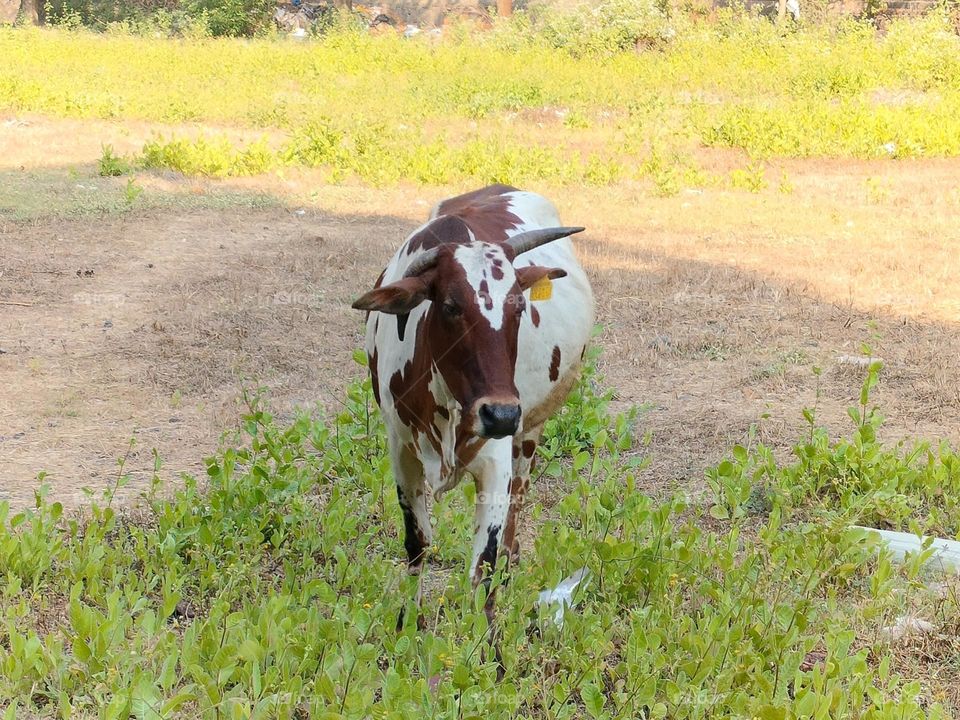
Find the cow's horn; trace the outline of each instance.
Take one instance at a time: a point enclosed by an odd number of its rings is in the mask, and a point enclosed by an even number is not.
[[[407,269],[404,274],[405,278],[417,276],[436,265],[439,253],[438,248],[432,248],[421,254]]]
[[[520,233],[510,238],[507,243],[514,251],[515,257],[552,241],[583,231],[585,227],[556,227],[532,230]]]

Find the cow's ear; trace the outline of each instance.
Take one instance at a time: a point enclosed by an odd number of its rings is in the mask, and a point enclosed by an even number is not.
[[[355,301],[352,306],[356,310],[377,311],[397,315],[407,313],[428,298],[430,287],[430,280],[423,276],[417,276],[402,279],[393,283],[371,290]]]
[[[560,268],[550,268],[542,266],[533,265],[516,269],[517,282],[522,290],[527,290],[536,283],[544,278],[555,279],[561,278],[566,276],[567,272]]]

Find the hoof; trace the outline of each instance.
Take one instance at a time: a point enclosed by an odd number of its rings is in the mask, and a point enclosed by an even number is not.
[[[496,664],[496,678],[497,682],[501,682],[505,675],[505,668],[500,648],[499,641],[494,641],[490,648],[493,653],[493,659]],[[481,658],[485,663],[487,653],[485,651],[481,653]]]
[[[405,623],[405,618],[406,608],[401,608],[400,613],[399,611],[396,627],[396,632],[400,632],[403,630]],[[426,621],[424,615],[418,612],[416,622],[417,628],[420,632],[426,629]]]

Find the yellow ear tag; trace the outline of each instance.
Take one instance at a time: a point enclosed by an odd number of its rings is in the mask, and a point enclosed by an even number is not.
[[[544,276],[530,287],[530,301],[542,301],[549,300],[552,296],[552,281],[548,276]]]

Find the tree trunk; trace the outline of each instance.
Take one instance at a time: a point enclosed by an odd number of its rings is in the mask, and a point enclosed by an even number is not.
[[[513,0],[497,0],[497,13],[499,17],[510,17],[513,13]]]
[[[786,15],[787,4],[787,0],[779,0],[778,4],[777,23],[781,25],[784,23]]]
[[[26,21],[34,25],[40,25],[40,0],[22,0],[21,9],[21,14]]]

